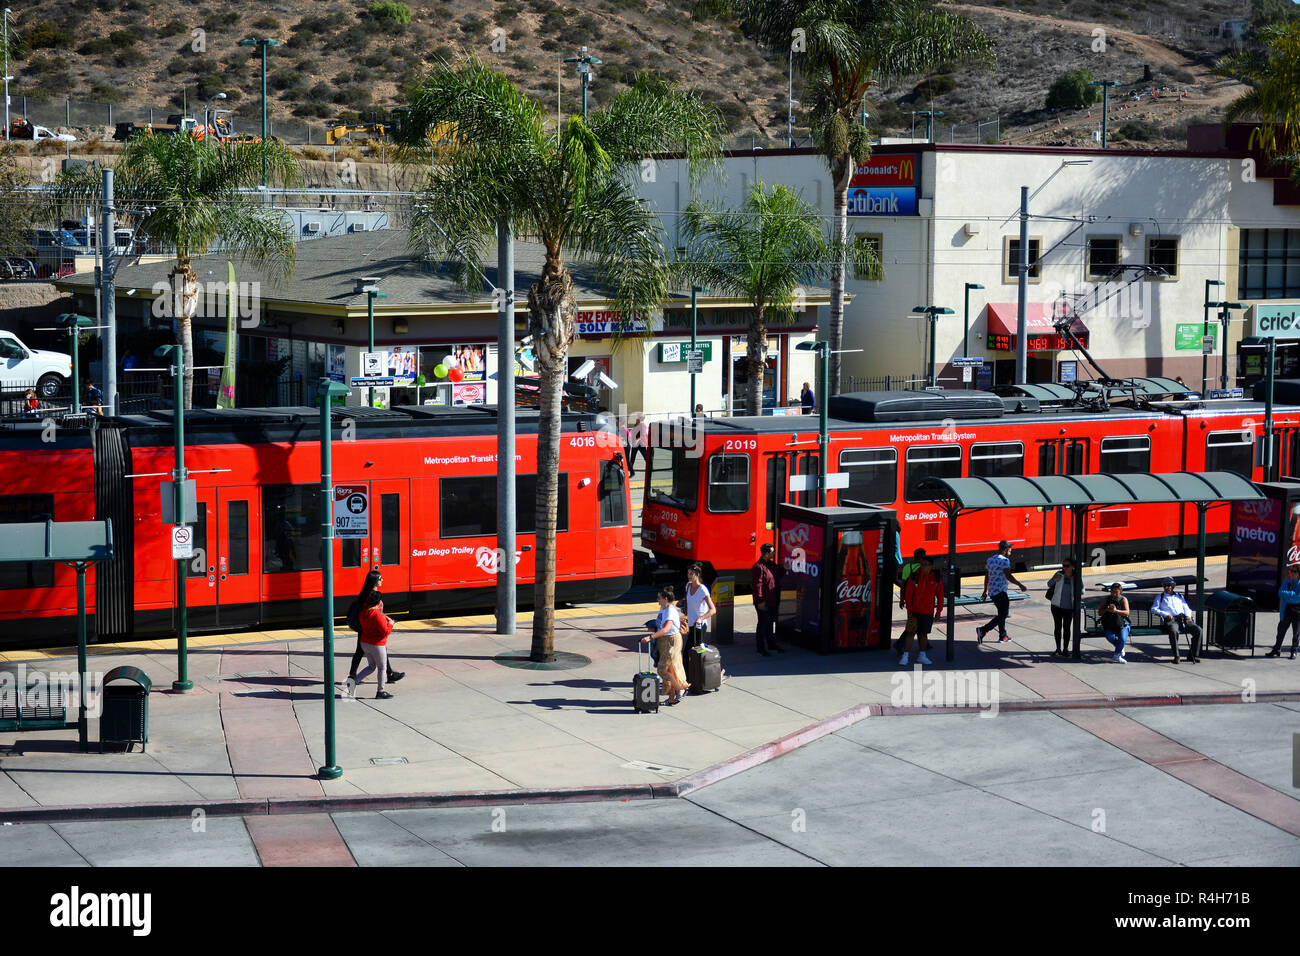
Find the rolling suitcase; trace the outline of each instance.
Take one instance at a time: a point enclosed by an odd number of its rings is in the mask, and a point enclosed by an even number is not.
[[[637,641],[637,672],[634,676],[633,683],[633,695],[634,711],[638,713],[658,712],[661,687],[661,680],[657,672],[644,670],[641,651],[641,641]]]
[[[722,671],[720,653],[717,648],[702,644],[687,652],[687,676],[690,694],[700,694],[720,689]]]

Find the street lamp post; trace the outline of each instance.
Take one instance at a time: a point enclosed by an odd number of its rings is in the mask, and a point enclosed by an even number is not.
[[[818,483],[818,507],[826,507],[829,469],[828,403],[829,399],[829,355],[834,354],[843,354],[863,351],[859,349],[830,351],[828,342],[819,340],[799,342],[795,350],[816,352],[820,363],[819,428],[819,447],[820,463]]]
[[[1263,429],[1262,456],[1263,480],[1268,481],[1275,481],[1275,449],[1273,412],[1276,356],[1277,349],[1295,347],[1295,342],[1278,342],[1274,336],[1246,338],[1241,342],[1242,349],[1266,349],[1266,360],[1265,383],[1266,387],[1265,404],[1265,417]]]
[[[323,678],[325,762],[318,770],[318,777],[325,780],[338,779],[343,773],[336,760],[335,720],[334,643],[334,595],[333,590],[334,536],[331,446],[332,432],[331,414],[333,398],[347,395],[351,391],[347,386],[323,377],[319,382],[317,392],[320,408],[321,518],[321,560],[323,587],[322,604],[324,674]]]
[[[1209,335],[1210,308],[1215,304],[1210,301],[1210,290],[1212,286],[1222,286],[1225,282],[1215,279],[1206,279],[1203,312],[1202,361],[1202,375],[1200,386],[1197,391],[1203,395],[1205,391],[1208,378],[1208,357],[1209,353],[1204,346],[1204,341]]]
[[[1094,87],[1101,87],[1103,95],[1103,108],[1101,148],[1107,149],[1108,129],[1108,94],[1109,88],[1121,85],[1119,81],[1100,80],[1102,81],[1091,81],[1088,85]]]
[[[692,357],[697,348],[697,295],[702,292],[707,294],[709,289],[699,286],[691,286],[691,337],[690,350]],[[690,398],[689,415],[694,416],[696,403],[696,378],[695,374],[689,374],[690,382]],[[688,373],[690,359],[688,357]]]
[[[568,57],[563,60],[567,63],[576,63],[582,87],[582,100],[583,120],[586,121],[588,112],[588,87],[592,76],[591,67],[602,63],[601,59],[588,55],[588,49],[585,45],[580,48],[580,55],[576,57]]]
[[[62,327],[67,327],[70,335],[70,351],[72,362],[72,410],[74,415],[80,414],[81,409],[79,385],[79,328],[93,326],[93,320],[87,317],[72,313],[65,313],[58,316],[55,321],[56,325]]]
[[[1227,389],[1228,333],[1228,324],[1230,320],[1230,310],[1241,310],[1247,307],[1241,303],[1224,301],[1209,304],[1220,309],[1219,318],[1221,329],[1222,343],[1220,385],[1220,389]]]
[[[280,47],[279,41],[272,38],[264,38],[250,37],[240,41],[238,45],[250,47],[259,47],[261,55],[261,119],[262,175],[262,187],[265,191],[267,184],[267,162],[266,149],[268,138],[267,113],[267,65],[266,56],[267,47]]]
[[[184,459],[185,438],[184,433],[184,355],[180,346],[171,344],[162,346],[155,351],[155,356],[172,361],[170,370],[174,384],[174,444],[175,466],[173,478],[175,525],[183,528],[187,522],[185,507],[187,476]],[[174,692],[183,693],[191,691],[194,684],[188,679],[187,618],[187,558],[176,559],[177,650],[178,656],[177,677],[172,686]]]
[[[972,290],[982,290],[985,288],[982,284],[967,282],[965,284],[964,327],[963,350],[963,357],[969,357],[969,331],[970,327],[969,316],[969,295]]]
[[[376,284],[380,277],[363,277],[354,280],[354,291],[358,294],[363,293],[367,295],[368,341],[368,351],[372,353],[375,351],[374,331],[374,299],[379,298],[386,298],[385,294],[377,289]],[[368,397],[368,407],[374,407],[374,387],[370,386]]]
[[[951,308],[935,306],[914,307],[912,313],[926,315],[929,326],[929,368],[928,383],[930,387],[936,387],[936,349],[937,315],[951,315],[956,313]]]

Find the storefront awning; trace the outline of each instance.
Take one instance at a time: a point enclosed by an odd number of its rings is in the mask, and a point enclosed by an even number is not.
[[[1070,343],[1062,336],[1058,334],[1054,325],[1054,303],[1031,302],[1026,304],[1027,351],[1050,351],[1070,348]],[[995,351],[1014,351],[1016,346],[1018,303],[989,303],[987,307],[988,317],[988,349]],[[1080,319],[1074,318],[1070,328],[1086,348],[1088,344],[1088,329]]]

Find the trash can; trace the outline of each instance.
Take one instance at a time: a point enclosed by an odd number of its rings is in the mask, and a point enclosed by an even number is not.
[[[106,742],[127,744],[142,743],[142,751],[147,751],[148,731],[148,697],[152,680],[140,669],[133,666],[122,666],[113,669],[105,675],[102,691],[102,709],[100,719],[100,741],[102,754]],[[114,686],[113,681],[121,681]]]
[[[713,643],[719,645],[734,645],[734,618],[735,580],[731,577],[718,577],[713,585],[712,594],[717,610],[713,623],[711,638]]]
[[[1207,597],[1205,607],[1207,612],[1205,634],[1205,646],[1217,646],[1222,650],[1237,650],[1250,648],[1252,658],[1254,651],[1255,605],[1251,598],[1225,590],[1220,590]]]

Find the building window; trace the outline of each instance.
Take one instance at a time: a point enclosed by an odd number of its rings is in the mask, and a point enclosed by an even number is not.
[[[1103,438],[1101,444],[1100,459],[1100,472],[1106,474],[1150,473],[1151,442],[1148,436],[1135,436],[1129,437]]]
[[[1092,279],[1106,279],[1111,278],[1120,264],[1121,252],[1121,241],[1119,237],[1111,236],[1089,236],[1087,240],[1087,278]]]
[[[1020,242],[1018,237],[1005,236],[1004,241],[1004,282],[1011,283],[1018,282],[1020,255]],[[1039,260],[1041,253],[1041,237],[1031,237],[1029,241],[1029,266],[1028,277],[1030,282],[1037,282],[1041,280],[1041,264]]]
[[[868,270],[859,269],[855,262],[853,278],[859,281],[878,281],[883,279],[883,234],[866,234],[858,233],[854,237],[855,252],[867,247],[874,253],[876,264],[874,269]]]
[[[1146,245],[1146,265],[1161,269],[1165,274],[1162,278],[1176,279],[1179,274],[1179,247],[1180,241],[1178,237],[1148,237]]]
[[[1245,229],[1240,231],[1239,264],[1239,299],[1270,299],[1300,297],[1300,229]]]

